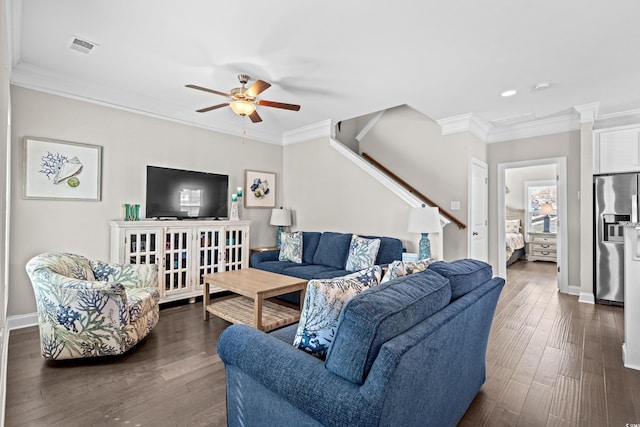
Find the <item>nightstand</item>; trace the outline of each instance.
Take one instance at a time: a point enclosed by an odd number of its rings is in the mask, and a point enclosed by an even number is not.
[[[529,237],[529,248],[528,261],[544,261],[557,262],[557,242],[555,233],[528,233]]]

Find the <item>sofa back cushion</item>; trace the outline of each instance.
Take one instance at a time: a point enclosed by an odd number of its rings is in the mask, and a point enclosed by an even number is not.
[[[404,332],[446,306],[451,301],[451,289],[448,279],[430,270],[398,278],[368,289],[352,298],[344,307],[340,315],[333,343],[329,350],[326,361],[326,368],[338,376],[358,384],[363,383],[382,345],[389,340]]]
[[[320,238],[322,234],[321,232],[303,232],[303,262],[309,264],[313,264],[314,255],[317,249]]]
[[[329,266],[344,270],[346,265],[352,234],[348,233],[323,232],[321,236],[313,258],[313,264]]]
[[[440,261],[429,265],[428,269],[432,270],[449,279],[451,283],[451,300],[455,300],[465,294],[492,278],[492,269],[491,265],[481,261],[473,259],[462,259],[451,262]]]
[[[402,241],[399,239],[390,237],[368,236],[360,236],[362,237],[371,239],[373,238],[380,239],[381,243],[378,252],[376,260],[376,265],[384,265],[389,264],[395,260],[402,260],[403,246]]]

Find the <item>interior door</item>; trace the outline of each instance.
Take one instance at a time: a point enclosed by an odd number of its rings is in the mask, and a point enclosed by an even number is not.
[[[472,159],[471,164],[470,201],[469,213],[470,219],[470,234],[469,238],[470,244],[470,258],[488,262],[488,195],[488,165],[480,160]]]

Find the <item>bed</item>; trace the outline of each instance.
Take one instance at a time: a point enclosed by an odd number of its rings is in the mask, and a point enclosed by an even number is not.
[[[506,253],[506,265],[509,266],[525,256],[525,241],[522,232],[522,225],[524,221],[524,209],[518,209],[507,207],[505,213],[505,231]]]

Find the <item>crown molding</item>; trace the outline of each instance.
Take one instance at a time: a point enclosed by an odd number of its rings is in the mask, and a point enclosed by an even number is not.
[[[440,125],[442,135],[445,135],[467,131],[470,132],[480,139],[486,141],[488,135],[492,128],[490,124],[473,113],[466,114],[440,119],[435,121]]]
[[[317,123],[291,130],[283,133],[282,144],[284,145],[288,145],[305,142],[316,139],[328,137],[332,139],[335,135],[335,128],[331,119],[328,119]]]
[[[494,127],[485,142],[492,143],[545,135],[570,131],[579,129],[580,125],[579,121],[575,114],[559,116],[518,124],[506,127]]]
[[[580,123],[594,123],[598,115],[599,102],[595,102],[593,103],[583,104],[574,106],[574,108],[580,115]]]

